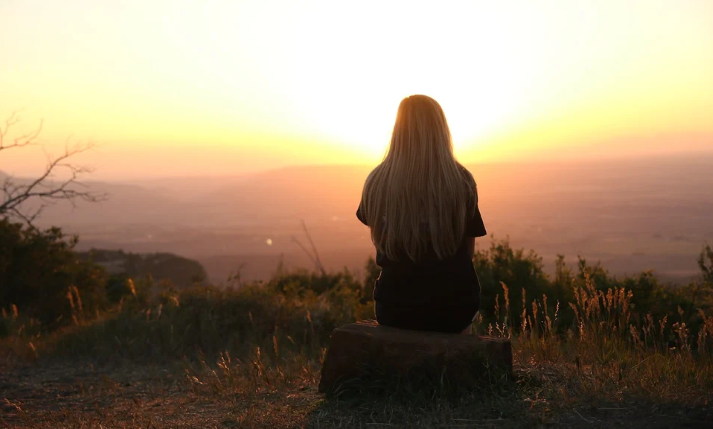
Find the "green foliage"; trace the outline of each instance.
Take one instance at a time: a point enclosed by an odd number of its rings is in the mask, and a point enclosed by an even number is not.
[[[638,405],[645,416],[665,405],[674,411],[707,408],[713,399],[713,317],[711,309],[709,272],[713,265],[709,248],[704,248],[700,258],[701,280],[674,287],[660,283],[651,271],[617,279],[598,264],[592,266],[580,257],[571,269],[562,255],[556,259],[554,276],[545,275],[541,259],[535,253],[511,248],[507,241],[499,241],[473,256],[483,288],[482,317],[475,325],[476,333],[508,337],[512,342],[516,382],[507,386],[498,379],[453,399],[443,399],[438,391],[404,388],[397,379],[395,391],[383,384],[386,395],[374,396],[372,386],[359,384],[370,403],[353,407],[338,400],[324,402],[331,413],[317,412],[326,426],[364,426],[387,414],[395,426],[417,426],[426,421],[437,427],[459,425],[465,421],[516,421],[514,427],[529,427],[553,421],[552,415],[565,416],[564,427],[575,427],[586,417],[571,410],[593,410],[594,418],[601,418],[599,409],[620,411]],[[362,280],[346,270],[327,274],[297,270],[289,272],[280,269],[271,280],[221,288],[197,284],[182,289],[165,280],[157,282],[150,276],[110,279],[106,282],[110,305],[95,319],[86,318],[49,334],[26,336],[34,321],[23,313],[37,309],[5,306],[0,321],[9,337],[0,340],[0,351],[38,360],[64,357],[74,365],[78,359],[132,361],[182,365],[183,388],[214,401],[231,401],[231,410],[251,410],[281,392],[288,397],[315,391],[330,332],[339,325],[373,316],[372,287],[380,272],[373,259],[368,259]],[[266,413],[258,410],[241,421],[247,426],[264,426]],[[275,406],[273,415],[288,409],[306,409],[301,398],[298,406]],[[5,251],[0,259],[5,274],[10,260]],[[32,237],[39,232],[23,232]]]
[[[540,297],[545,293],[554,293],[557,289],[552,286],[543,270],[542,258],[533,251],[527,253],[522,249],[515,250],[510,245],[508,240],[498,241],[493,240],[489,249],[485,250],[476,249],[472,260],[481,285],[481,314],[487,320],[492,320],[497,317],[496,309],[504,308],[509,306],[512,320],[508,321],[509,326],[519,326],[522,309],[523,294],[532,298]],[[516,286],[512,291],[509,302],[506,302],[502,293],[502,284]],[[555,299],[564,299],[564,296],[554,296]]]
[[[38,320],[44,325],[61,325],[71,323],[76,319],[94,315],[105,307],[104,283],[107,276],[102,268],[78,258],[73,249],[78,241],[77,237],[66,237],[59,228],[51,228],[43,231],[4,219],[0,219],[0,300],[0,307],[9,308],[14,305],[23,315]]]
[[[57,329],[64,326],[94,319],[106,310],[119,306],[126,308],[144,309],[152,302],[178,288],[184,288],[203,283],[206,277],[205,270],[198,262],[166,253],[140,255],[116,251],[74,252],[78,237],[66,237],[59,228],[39,229],[2,218],[0,223],[0,307],[8,314],[18,313],[18,317],[0,319],[0,338],[21,331],[26,335],[32,335]],[[113,269],[120,268],[119,272],[112,275],[100,264],[104,264]]]
[[[575,300],[575,292],[590,284],[598,291],[616,290],[621,289],[632,293],[632,297],[628,303],[633,311],[633,317],[639,321],[648,314],[656,320],[675,317],[697,334],[703,322],[700,310],[708,315],[713,305],[713,284],[708,279],[713,271],[713,251],[706,245],[698,259],[703,280],[683,285],[670,286],[662,284],[651,270],[633,276],[615,277],[598,263],[592,266],[584,258],[578,257],[576,273],[566,265],[564,256],[558,255],[555,264],[555,274],[552,279],[545,273],[541,258],[532,250],[526,253],[523,249],[513,249],[507,240],[493,240],[489,249],[476,251],[473,260],[482,287],[481,300],[481,314],[486,324],[493,323],[506,311],[510,316],[504,322],[508,328],[522,325],[523,315],[532,314],[530,302],[534,299],[541,302],[543,296],[547,296],[548,312],[553,315],[559,304],[559,331],[567,330],[575,321],[575,314],[566,307]]]
[[[338,287],[344,287],[356,290],[360,290],[362,286],[347,269],[333,274],[326,274],[315,272],[310,272],[304,269],[299,269],[291,272],[283,272],[279,270],[276,274],[267,284],[267,288],[278,293],[303,295],[308,293],[321,294]]]
[[[304,271],[282,274],[284,279],[293,279],[284,283],[277,280],[272,284],[252,283],[236,288],[219,288],[211,286],[198,286],[182,289],[173,288],[167,283],[159,286],[160,292],[146,295],[141,290],[155,290],[157,285],[133,283],[136,293],[122,299],[121,304],[101,320],[72,329],[47,341],[41,354],[49,348],[56,354],[68,356],[90,356],[102,358],[127,357],[138,359],[174,358],[178,356],[216,355],[224,350],[240,356],[256,345],[271,346],[273,341],[280,341],[288,347],[317,356],[335,327],[357,320],[373,317],[373,305],[360,303],[361,285],[346,272],[325,275],[315,274],[322,286],[332,285],[317,295],[314,288],[299,286],[299,281],[304,279]],[[284,291],[277,290],[284,285]]]
[[[266,341],[278,334],[288,337],[291,344],[322,344],[334,328],[350,321],[374,317],[372,291],[380,271],[373,258],[367,259],[361,280],[347,269],[331,273],[279,269],[269,281],[243,284],[236,288],[218,288],[195,282],[190,286],[179,286],[169,280],[155,281],[148,268],[162,267],[157,274],[181,264],[199,280],[204,270],[199,264],[167,254],[141,255],[104,251],[79,256],[73,250],[78,238],[66,238],[58,227],[43,231],[0,220],[0,304],[4,315],[0,321],[0,335],[34,335],[68,325],[85,325],[98,316],[100,320],[81,335],[97,335],[90,343],[115,353],[142,354],[149,346],[151,356],[198,350],[215,353],[231,344],[240,345],[252,341]],[[668,320],[661,334],[673,342],[682,328],[693,338],[706,330],[713,301],[711,277],[713,270],[713,251],[705,245],[698,260],[702,276],[700,281],[676,287],[661,284],[651,271],[620,278],[610,275],[600,264],[592,265],[580,256],[574,270],[567,265],[563,256],[557,256],[553,278],[545,274],[542,259],[535,252],[512,248],[507,240],[493,241],[488,249],[476,251],[472,260],[481,282],[481,325],[508,334],[526,329],[562,335],[577,329],[582,322],[581,308],[571,307],[582,300],[582,289],[604,303],[612,290],[627,295],[626,304],[627,323],[639,327],[653,320]],[[111,277],[92,258],[102,263],[121,260],[126,270]],[[616,326],[619,332],[628,332],[628,325],[623,323]],[[126,273],[144,273],[132,277]],[[65,350],[78,350],[75,345]]]

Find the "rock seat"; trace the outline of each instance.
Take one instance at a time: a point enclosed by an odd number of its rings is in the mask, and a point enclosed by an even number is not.
[[[467,388],[482,384],[483,380],[495,371],[512,373],[512,355],[510,339],[501,338],[406,330],[379,325],[376,321],[369,320],[345,325],[334,330],[331,337],[329,348],[324,360],[319,388],[319,392],[332,393],[342,382],[367,377],[371,374],[378,373],[407,378],[413,376],[429,376],[439,381],[447,379],[449,384]]]

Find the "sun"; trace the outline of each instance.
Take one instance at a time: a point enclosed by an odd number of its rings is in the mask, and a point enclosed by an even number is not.
[[[442,105],[451,129],[456,151],[472,146],[477,139],[500,126],[504,120],[512,119],[515,112],[522,103],[521,97],[528,83],[521,71],[529,56],[508,54],[517,51],[518,40],[524,36],[515,31],[503,32],[486,19],[476,23],[457,18],[468,15],[481,16],[473,11],[455,7],[452,20],[432,20],[428,8],[382,7],[377,17],[367,7],[348,10],[350,20],[333,19],[316,26],[314,19],[331,12],[331,6],[321,4],[319,9],[295,10],[292,23],[280,28],[290,42],[279,47],[283,60],[281,74],[286,92],[283,96],[289,98],[307,133],[314,132],[341,145],[346,145],[372,160],[384,155],[400,100],[408,95],[421,94],[431,96]],[[428,22],[428,31],[417,31],[412,26],[414,22]],[[374,25],[365,32],[358,24],[368,20]],[[334,13],[346,13],[343,8],[334,8]],[[339,34],[338,39],[329,34]]]
[[[380,159],[387,150],[398,106],[403,97],[418,93],[429,95],[438,101],[444,109],[451,131],[456,152],[472,150],[489,130],[507,118],[508,106],[490,102],[487,96],[482,97],[480,102],[472,98],[456,85],[414,85],[414,89],[423,86],[423,90],[403,88],[396,88],[390,85],[379,86],[374,84],[370,84],[336,92],[326,90],[314,90],[320,86],[311,86],[311,90],[300,97],[299,110],[305,126],[311,128],[305,132],[320,134],[321,139],[349,147],[362,155],[364,159],[373,160]]]

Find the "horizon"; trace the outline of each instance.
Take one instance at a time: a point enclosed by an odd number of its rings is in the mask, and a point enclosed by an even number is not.
[[[709,116],[713,103],[713,3],[700,1],[622,2],[605,1],[587,5],[553,0],[535,6],[527,3],[474,5],[454,2],[432,7],[426,4],[368,3],[355,8],[323,1],[293,1],[186,3],[174,8],[170,2],[123,2],[119,5],[80,1],[65,5],[10,0],[0,4],[0,15],[8,20],[0,29],[0,46],[9,65],[0,76],[0,121],[15,110],[24,108],[15,135],[33,130],[45,119],[40,141],[50,154],[56,154],[66,142],[97,142],[96,150],[76,156],[77,163],[94,166],[96,178],[252,173],[294,164],[375,164],[383,156],[399,100],[415,92],[431,95],[443,106],[454,136],[455,153],[463,163],[561,158],[576,158],[712,152],[713,124]],[[41,146],[3,154],[0,169],[16,175],[32,175],[44,166]],[[434,31],[413,31],[423,25]]]
[[[172,177],[86,182],[88,189],[107,193],[110,198],[98,203],[59,204],[47,207],[37,226],[61,226],[66,233],[81,237],[78,249],[99,248],[141,252],[167,251],[201,261],[215,282],[224,280],[235,267],[246,263],[245,278],[265,278],[273,269],[279,255],[284,255],[287,266],[310,266],[310,262],[290,237],[303,235],[299,220],[304,220],[328,267],[359,267],[374,250],[366,229],[354,215],[370,165],[345,166],[333,165],[283,167],[246,176]],[[651,156],[625,159],[535,163],[502,162],[467,164],[478,184],[479,206],[489,234],[499,238],[509,237],[513,246],[535,250],[549,268],[558,254],[601,260],[615,275],[653,269],[665,279],[684,279],[696,270],[695,257],[702,243],[713,241],[709,215],[713,207],[710,190],[713,183],[713,156]],[[487,247],[488,238],[477,242]]]
[[[654,162],[664,160],[668,161],[701,162],[713,161],[713,148],[709,150],[701,150],[688,152],[664,153],[656,153],[648,152],[640,154],[630,154],[607,156],[603,154],[595,157],[555,157],[547,159],[540,158],[526,159],[522,158],[506,159],[489,159],[481,161],[461,162],[465,167],[502,165],[512,166],[516,165],[529,166],[563,166],[579,164],[595,164],[609,162],[615,163],[628,162]],[[248,178],[273,172],[294,169],[325,168],[335,167],[348,168],[372,168],[378,165],[379,161],[374,163],[355,163],[341,162],[305,164],[296,163],[272,166],[268,168],[234,172],[221,172],[214,174],[204,172],[193,174],[154,174],[111,176],[99,174],[94,170],[82,183],[107,183],[142,184],[147,181],[158,180],[176,180],[203,179],[207,180]],[[33,177],[29,175],[14,175],[16,179],[27,180]],[[9,174],[0,167],[0,176]]]

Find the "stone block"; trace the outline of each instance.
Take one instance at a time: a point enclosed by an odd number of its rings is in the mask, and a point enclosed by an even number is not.
[[[510,340],[503,338],[406,330],[379,325],[376,321],[362,321],[340,327],[333,331],[327,353],[323,364],[319,388],[319,392],[332,393],[342,382],[368,377],[376,373],[407,378],[429,376],[438,381],[447,380],[450,386],[470,387],[480,384],[491,374],[512,373],[512,353]]]

